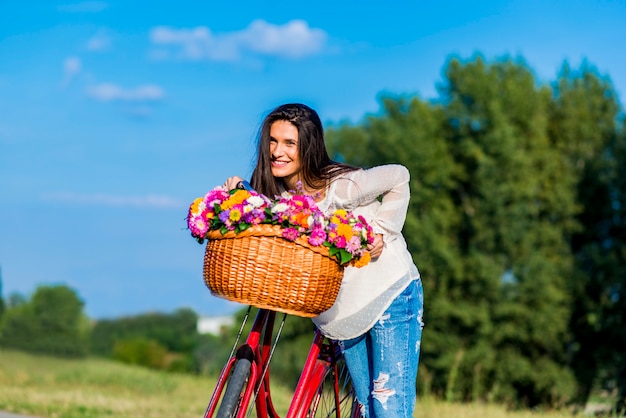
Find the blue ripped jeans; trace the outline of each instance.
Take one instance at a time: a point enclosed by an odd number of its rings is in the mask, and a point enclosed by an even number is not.
[[[423,299],[423,292],[421,280],[414,280],[392,303],[370,331],[356,338],[340,342],[361,409],[361,417],[392,418],[412,417],[416,396],[416,380],[418,367],[422,329]]]

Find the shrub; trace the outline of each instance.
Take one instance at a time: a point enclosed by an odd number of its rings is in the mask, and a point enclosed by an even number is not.
[[[142,338],[131,338],[133,339],[121,340],[114,344],[113,355],[114,359],[125,363],[143,366],[154,369],[161,369],[165,367],[167,350],[157,342],[153,340]]]

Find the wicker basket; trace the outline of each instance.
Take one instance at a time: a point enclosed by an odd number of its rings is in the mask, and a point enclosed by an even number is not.
[[[305,317],[313,317],[331,307],[337,296],[343,275],[343,269],[335,260],[330,258],[326,247],[312,247],[302,236],[294,242],[281,238],[282,228],[273,225],[261,224],[236,234],[232,232],[223,235],[218,231],[209,231],[204,261],[204,280],[213,295],[237,302]]]

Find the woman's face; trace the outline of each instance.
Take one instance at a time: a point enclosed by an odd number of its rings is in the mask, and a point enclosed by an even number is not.
[[[270,125],[270,147],[271,169],[273,176],[278,178],[282,178],[287,186],[291,189],[295,189],[296,183],[300,177],[301,164],[298,153],[298,128],[289,121],[279,120]]]

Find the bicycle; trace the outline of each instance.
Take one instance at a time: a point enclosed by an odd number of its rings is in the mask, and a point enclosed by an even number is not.
[[[217,384],[205,413],[204,418],[249,417],[255,408],[257,417],[279,418],[273,405],[270,392],[270,380],[269,365],[287,315],[285,313],[275,338],[273,335],[276,312],[265,309],[259,310],[244,344],[237,346],[251,309],[248,308],[229,358],[218,379]],[[313,341],[287,413],[287,418],[324,417],[358,417],[358,405],[352,389],[349,375],[342,355],[337,343],[324,337],[319,330],[315,330]]]
[[[287,315],[285,313],[274,337],[274,328],[277,312],[269,309],[259,309],[244,343],[239,345],[240,340],[251,310],[250,306],[243,320],[229,357],[218,378],[217,383],[205,412],[204,418],[239,418],[250,417],[255,410],[257,418],[279,418],[273,404],[270,389],[270,363]],[[287,418],[342,417],[351,418],[360,416],[358,405],[341,351],[336,341],[325,338],[317,328],[286,416]],[[242,182],[241,188],[251,189],[247,182]]]

